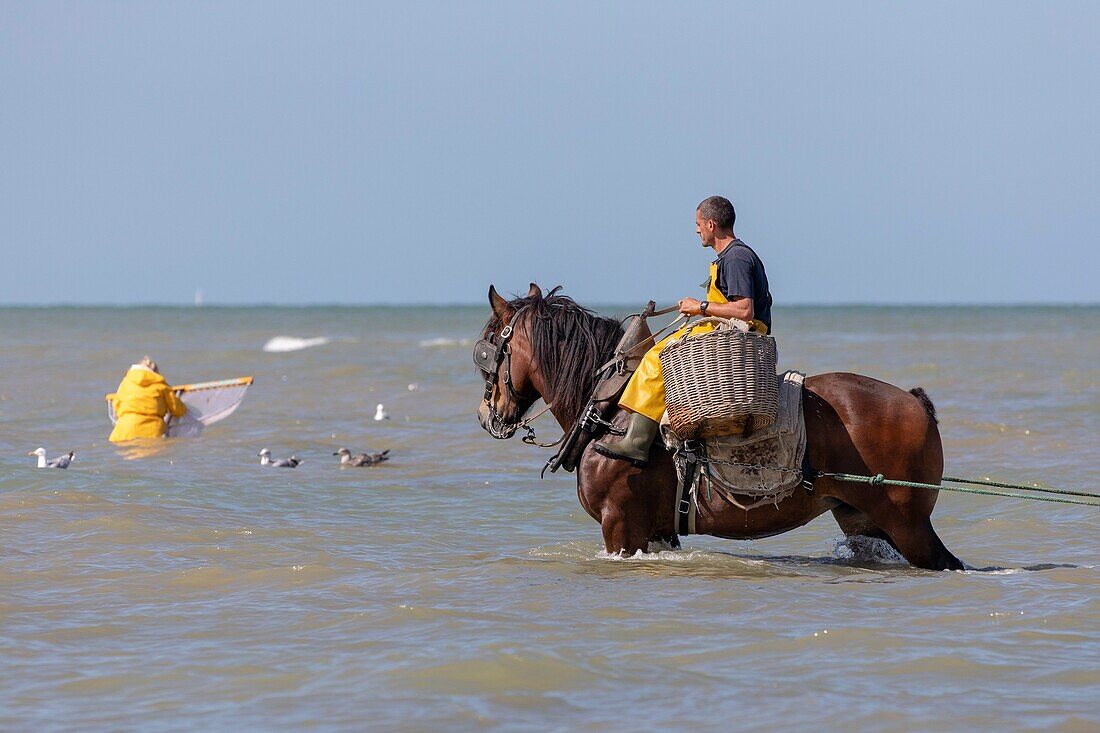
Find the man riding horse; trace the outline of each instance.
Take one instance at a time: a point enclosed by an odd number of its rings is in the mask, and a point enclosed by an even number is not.
[[[830,511],[845,535],[873,537],[888,542],[917,567],[940,570],[964,568],[937,535],[930,519],[939,492],[914,486],[880,487],[834,479],[837,473],[886,476],[907,482],[938,484],[943,476],[944,455],[934,405],[922,388],[907,390],[860,374],[837,372],[806,376],[801,392],[805,431],[806,487],[777,502],[746,508],[750,495],[697,492],[694,533],[741,540],[768,537],[799,527]],[[540,398],[567,434],[584,420],[604,372],[625,334],[619,320],[598,316],[555,289],[546,295],[533,282],[526,296],[505,300],[491,285],[488,294],[491,313],[472,354],[486,385],[477,413],[479,423],[494,439],[507,439],[528,422],[527,413]],[[597,415],[599,428],[581,448],[575,464],[578,498],[585,512],[600,524],[606,553],[631,556],[658,541],[677,546],[679,539],[680,486],[674,453],[652,443],[665,406],[657,346],[648,354],[620,400],[623,410]],[[734,209],[726,199],[710,198],[699,206],[696,217],[701,243],[716,250],[705,304],[689,297],[680,301],[681,312],[743,318],[760,331],[770,328],[770,298],[764,269],[756,255],[733,236]],[[622,425],[629,423],[626,438],[605,446],[615,458],[596,453]]]
[[[703,246],[713,248],[718,257],[710,264],[705,300],[686,297],[679,301],[679,312],[686,316],[713,316],[739,319],[749,323],[752,329],[764,334],[771,330],[771,311],[772,299],[764,266],[757,254],[734,235],[735,209],[729,200],[720,196],[712,196],[703,201],[696,209],[696,227]],[[627,461],[642,468],[647,464],[651,446],[659,430],[659,423],[666,408],[664,381],[659,354],[669,340],[681,338],[686,332],[686,327],[663,339],[650,349],[631,378],[619,402],[620,406],[631,413],[628,430],[621,440],[607,444],[596,444],[595,449],[603,455]],[[693,329],[696,334],[714,328],[707,323]]]

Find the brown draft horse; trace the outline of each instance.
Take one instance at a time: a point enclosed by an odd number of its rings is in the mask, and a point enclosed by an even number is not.
[[[507,301],[490,286],[489,299],[493,311],[482,336],[497,339],[507,325],[512,328],[507,357],[498,362],[495,374],[486,372],[487,390],[477,414],[482,427],[499,440],[511,437],[533,404],[542,397],[564,431],[577,420],[594,385],[597,368],[609,360],[623,331],[617,321],[596,315],[554,291],[545,296],[534,283],[527,296]],[[895,479],[938,484],[942,475],[943,455],[934,408],[922,389],[910,392],[868,377],[846,372],[808,376],[803,387],[809,464],[818,471],[884,475]],[[943,544],[929,520],[939,492],[925,489],[874,486],[817,478],[812,492],[801,489],[777,505],[765,505],[746,512],[715,495],[710,500],[700,493],[696,532],[735,540],[772,536],[804,525],[829,510],[847,536],[862,535],[887,540],[914,566],[929,569],[963,569],[963,565]],[[589,443],[577,467],[579,501],[587,513],[600,523],[607,552],[631,555],[657,541],[679,546],[675,528],[676,478],[672,456],[657,440],[645,469],[598,454]],[[626,413],[619,409],[611,421],[619,427],[626,425]]]

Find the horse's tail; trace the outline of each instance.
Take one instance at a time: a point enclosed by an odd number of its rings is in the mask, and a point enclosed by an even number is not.
[[[918,399],[934,423],[938,425],[938,420],[935,407],[932,401],[923,388],[917,387],[908,391]]]

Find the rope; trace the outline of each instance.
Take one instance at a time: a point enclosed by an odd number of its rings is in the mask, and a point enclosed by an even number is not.
[[[1008,492],[1002,492],[952,486],[947,486],[887,479],[881,473],[874,476],[820,472],[816,476],[831,478],[841,481],[856,483],[865,483],[876,486],[894,486],[949,491],[1009,498],[1028,499],[1055,503],[1070,504],[1100,507],[1100,503]],[[1059,490],[1051,489],[1046,491],[1063,493],[1100,499],[1100,495],[1086,492],[1063,492]],[[1035,491],[1039,489],[1018,485],[1009,485],[1009,487]],[[971,483],[969,479],[952,479],[946,477],[942,480]],[[972,483],[983,483],[976,480]]]
[[[987,480],[957,478],[944,476],[941,480],[944,481],[965,484],[979,485],[1010,489],[1015,489],[1060,495],[1077,496],[1100,499],[1100,494],[1081,491],[1046,488],[1016,484],[998,482]]]

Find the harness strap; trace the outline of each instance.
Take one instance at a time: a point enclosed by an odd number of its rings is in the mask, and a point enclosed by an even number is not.
[[[526,304],[514,312],[509,322],[502,330],[499,336],[499,345],[492,345],[491,336],[489,343],[495,348],[491,365],[486,361],[484,365],[478,359],[477,347],[475,347],[475,363],[485,374],[485,389],[482,401],[487,408],[490,416],[489,432],[495,437],[510,437],[514,430],[506,436],[503,431],[511,428],[496,411],[492,397],[495,390],[499,388],[498,382],[503,381],[504,388],[515,401],[525,398],[515,390],[511,377],[511,351],[509,343],[513,335],[520,315],[531,306]],[[505,373],[502,381],[500,378],[499,371],[503,363]],[[482,358],[487,358],[490,346],[486,345]]]
[[[694,485],[699,459],[699,452],[703,446],[697,441],[685,441],[681,454],[685,459],[685,474],[683,480],[678,482],[679,487],[676,510],[677,526],[677,534],[685,536],[692,533],[693,528],[691,518],[694,495]]]
[[[811,467],[808,454],[808,450],[804,450],[801,465],[802,480],[801,485],[807,492],[812,493],[814,488],[814,482],[821,474]]]

